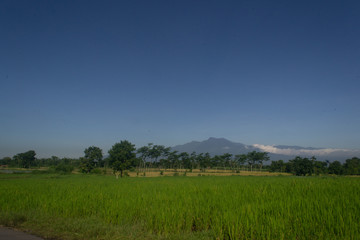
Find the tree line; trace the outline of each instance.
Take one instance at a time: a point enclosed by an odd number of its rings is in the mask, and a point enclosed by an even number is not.
[[[56,155],[48,158],[37,159],[35,151],[31,150],[24,153],[17,154],[11,158],[7,157],[0,159],[0,165],[12,167],[20,167],[24,168],[37,167],[49,167],[57,171],[64,172],[71,172],[74,168],[78,168],[84,173],[100,172],[99,168],[111,168],[116,175],[123,176],[125,171],[131,170],[143,173],[150,169],[156,168],[165,170],[172,169],[176,171],[179,169],[185,169],[191,171],[194,169],[199,169],[204,172],[209,169],[241,171],[240,170],[252,171],[256,169],[261,171],[265,169],[272,172],[285,172],[300,176],[325,174],[348,175],[360,175],[360,159],[356,157],[346,160],[343,165],[338,161],[331,162],[327,161],[318,161],[315,157],[309,158],[296,157],[285,163],[283,160],[273,161],[268,166],[263,164],[270,160],[267,152],[263,152],[253,151],[246,154],[241,154],[235,155],[228,153],[212,156],[208,153],[191,153],[174,151],[167,147],[150,143],[146,146],[136,149],[134,144],[126,140],[114,144],[108,152],[108,156],[105,159],[101,148],[94,146],[90,146],[84,150],[84,156],[78,159],[66,158],[59,159]]]
[[[298,176],[317,175],[324,174],[347,175],[360,175],[360,159],[356,157],[351,158],[346,160],[344,164],[338,161],[328,162],[330,161],[317,161],[315,157],[309,158],[303,158],[298,156],[292,159],[287,162],[282,161],[284,160],[272,161],[269,167],[269,171],[274,172],[284,172],[291,173]]]

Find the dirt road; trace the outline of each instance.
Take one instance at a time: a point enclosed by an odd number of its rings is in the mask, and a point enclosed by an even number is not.
[[[0,240],[43,240],[42,238],[35,236],[19,231],[0,226]]]

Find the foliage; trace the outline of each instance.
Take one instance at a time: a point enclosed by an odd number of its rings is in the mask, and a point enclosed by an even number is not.
[[[283,160],[280,160],[276,161],[272,161],[269,168],[270,172],[284,172],[285,170],[285,164]]]
[[[327,173],[327,164],[326,162],[318,161],[315,160],[315,157],[313,157],[313,161],[312,162],[314,171],[313,169],[313,171],[315,175],[318,175]]]
[[[86,148],[84,151],[85,155],[84,158],[81,158],[81,164],[80,168],[82,172],[86,173],[90,173],[94,168],[99,167],[103,167],[104,165],[102,150],[98,147],[93,146]]]
[[[94,174],[103,174],[104,173],[103,170],[102,170],[99,168],[95,168],[91,170],[91,173]]]
[[[74,167],[72,165],[64,163],[62,163],[54,167],[55,172],[62,174],[70,174],[74,169]]]
[[[7,181],[0,181],[0,224],[16,224],[20,226],[42,229],[46,226],[47,232],[43,231],[43,236],[53,239],[60,236],[53,233],[59,229],[67,235],[61,239],[187,239],[191,236],[196,239],[360,239],[360,178],[332,177],[313,178],[279,177],[222,177],[130,178],[120,179],[121,187],[112,177],[85,175],[71,175],[54,178],[46,175],[34,175],[23,178],[5,176]],[[122,229],[128,225],[130,230],[126,236],[117,237],[111,232],[112,226]],[[95,226],[108,226],[101,231]],[[87,229],[98,229],[90,234]],[[139,237],[139,233],[147,236]]]
[[[339,161],[335,161],[331,163],[330,164],[328,170],[329,174],[331,174],[342,175],[343,173],[343,168],[340,162]]]
[[[135,146],[128,141],[124,140],[119,143],[117,143],[108,151],[109,155],[109,163],[112,168],[114,172],[120,172],[121,177],[123,176],[123,172],[132,168],[136,166],[137,161],[135,151],[136,150]]]
[[[170,151],[170,148],[160,145],[155,145],[150,143],[146,146],[140,147],[136,152],[139,158],[136,158],[135,151],[135,147],[133,146],[131,158],[125,161],[113,156],[103,159],[102,151],[99,147],[92,146],[84,150],[85,156],[78,159],[64,158],[61,159],[55,155],[50,158],[35,159],[35,151],[30,151],[13,156],[13,158],[7,157],[0,159],[0,165],[4,167],[23,167],[27,168],[52,167],[52,169],[61,164],[70,165],[74,168],[78,168],[85,173],[92,173],[94,168],[108,167],[112,167],[114,171],[123,174],[123,170],[136,170],[140,175],[145,176],[148,168],[158,168],[163,171],[170,169],[179,170],[188,169],[190,173],[194,169],[199,169],[204,172],[211,169],[222,170],[230,170],[237,172],[244,169],[246,165],[249,166],[248,170],[251,171],[255,168],[260,170],[264,169],[273,172],[285,172],[303,176],[331,174],[342,175],[360,175],[360,159],[356,157],[349,159],[343,164],[337,160],[331,163],[328,161],[317,161],[315,157],[310,158],[297,157],[287,162],[281,160],[273,161],[268,165],[263,165],[269,158],[268,153],[264,152],[253,151],[246,154],[233,155],[228,153],[212,156],[208,153],[200,153],[192,152],[191,154],[184,152]]]
[[[35,156],[36,154],[34,150],[31,150],[24,153],[20,153],[14,156],[14,160],[18,163],[20,167],[25,168],[29,168],[34,164],[35,160]]]
[[[2,166],[7,165],[7,166],[11,164],[12,160],[10,157],[5,157],[1,159],[0,160],[0,165]]]
[[[252,151],[247,154],[247,158],[246,158],[252,170],[253,165],[257,163],[259,163],[261,168],[264,161],[269,161],[268,153],[264,152],[262,152]]]
[[[343,167],[344,169],[345,174],[350,175],[360,175],[360,159],[356,157],[354,157],[350,159],[347,159]]]
[[[299,176],[303,176],[310,175],[312,174],[314,170],[313,168],[313,164],[311,160],[307,158],[302,158],[298,156],[294,159],[289,161],[292,166],[292,170],[295,175]]]

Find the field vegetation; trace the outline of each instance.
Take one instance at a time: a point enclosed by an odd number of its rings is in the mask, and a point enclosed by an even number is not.
[[[307,177],[285,176],[281,177],[267,176],[232,176],[228,177],[214,176],[191,177],[179,176],[151,178],[143,177],[127,177],[116,179],[112,176],[80,174],[65,175],[53,174],[0,174],[0,224],[27,230],[49,239],[360,239],[360,178],[352,177]]]
[[[360,178],[341,175],[360,175],[360,159],[356,157],[346,160],[343,164],[337,161],[331,162],[320,162],[315,158],[297,157],[286,162],[280,160],[265,164],[270,159],[267,153],[254,151],[245,154],[233,155],[228,153],[212,156],[208,153],[179,153],[163,146],[150,144],[138,149],[131,143],[125,140],[113,145],[105,158],[100,148],[93,146],[85,149],[84,156],[78,159],[58,158],[54,156],[48,159],[37,159],[33,150],[0,159],[0,200],[0,225],[8,226],[30,231],[48,239],[246,239],[360,239]]]
[[[298,156],[285,162],[282,160],[271,161],[270,165],[265,163],[271,160],[267,152],[252,151],[245,154],[239,154],[235,155],[228,153],[212,156],[208,153],[192,153],[172,151],[171,148],[160,145],[154,145],[150,143],[146,146],[136,149],[135,145],[126,140],[114,144],[108,152],[108,154],[105,158],[102,151],[99,147],[93,146],[89,147],[84,150],[84,156],[78,159],[60,158],[56,157],[37,159],[35,151],[31,150],[26,152],[17,154],[12,157],[5,157],[0,160],[0,168],[39,168],[47,167],[51,171],[69,173],[78,168],[83,173],[95,173],[100,174],[103,170],[100,168],[110,169],[118,176],[122,176],[128,172],[136,172],[136,175],[146,175],[147,172],[159,171],[163,175],[170,175],[164,173],[175,171],[177,176],[184,171],[190,175],[194,172],[198,171],[203,172],[199,175],[210,175],[204,172],[218,172],[219,170],[225,172],[240,173],[240,171],[276,172],[293,174],[299,176],[322,175],[330,174],[335,175],[360,175],[360,159],[356,157],[347,160],[343,164],[338,161],[318,161],[314,156],[310,158]],[[245,175],[254,175],[252,172]]]

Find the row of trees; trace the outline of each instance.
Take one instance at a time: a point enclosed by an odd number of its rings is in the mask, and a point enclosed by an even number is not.
[[[80,167],[84,173],[89,173],[95,168],[107,165],[122,176],[124,171],[133,168],[137,168],[138,171],[146,171],[147,168],[179,169],[188,169],[191,171],[195,168],[199,168],[204,171],[208,168],[238,169],[247,162],[249,164],[252,171],[254,165],[259,165],[261,170],[264,161],[268,161],[269,159],[268,154],[264,152],[258,152],[254,151],[247,154],[233,155],[228,153],[211,157],[209,153],[196,154],[195,152],[189,154],[185,152],[178,153],[177,151],[171,151],[171,148],[164,147],[166,146],[149,144],[136,150],[135,146],[126,140],[115,144],[108,152],[109,156],[103,161],[102,149],[94,146],[88,148],[84,150],[85,156],[81,159],[81,163]]]
[[[284,160],[272,161],[268,169],[273,172],[285,172],[294,174],[299,176],[327,174],[346,175],[360,175],[360,159],[356,157],[351,158],[346,160],[344,164],[342,164],[338,161],[328,162],[330,161],[317,161],[315,157],[308,158],[297,157],[285,163]]]
[[[171,148],[167,148],[161,145],[153,145],[151,142],[148,146],[144,146],[138,149],[137,153],[140,159],[139,168],[154,167],[169,169],[169,168],[174,169],[200,169],[204,170],[208,168],[236,169],[248,163],[252,170],[254,165],[258,164],[261,168],[264,162],[269,160],[268,154],[264,152],[258,152],[254,151],[247,154],[234,155],[227,153],[220,155],[216,155],[213,157],[208,153],[203,153],[197,154],[195,151],[190,154],[186,152],[171,151]]]
[[[251,172],[255,167],[261,171],[265,162],[269,160],[268,153],[253,151],[246,154],[233,155],[228,153],[212,156],[208,153],[202,153],[198,154],[194,152],[190,154],[185,152],[172,151],[171,148],[150,143],[146,146],[136,149],[134,144],[125,140],[118,143],[114,144],[108,152],[108,156],[104,159],[103,152],[99,147],[93,146],[86,148],[84,152],[84,156],[79,159],[72,159],[66,158],[60,159],[54,156],[47,159],[35,159],[36,154],[33,150],[18,154],[11,158],[9,157],[0,159],[0,165],[16,166],[25,168],[45,166],[50,167],[59,165],[80,168],[82,172],[89,173],[98,168],[105,167],[109,167],[113,169],[116,174],[123,176],[124,170],[135,169],[140,172],[145,172],[149,168],[176,169],[200,169],[205,172],[208,169],[219,169],[238,170],[246,168]],[[277,172],[288,172],[297,175],[328,174],[360,174],[360,159],[356,158],[349,159],[343,164],[337,161],[331,163],[327,161],[317,161],[315,157],[309,158],[297,157],[285,163],[283,160],[276,161],[272,161],[270,165],[266,166],[270,171]]]

